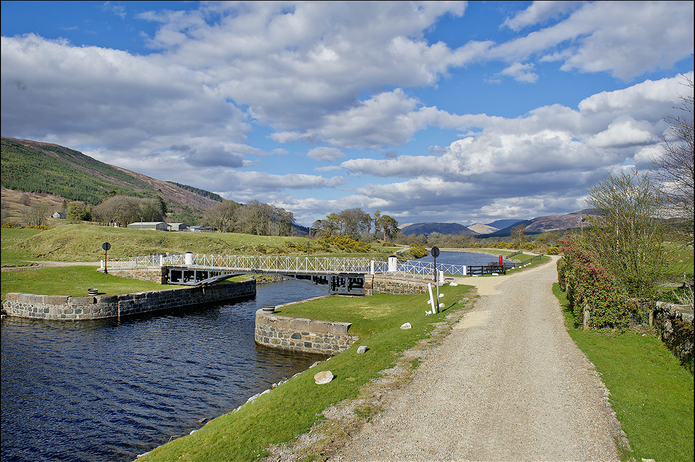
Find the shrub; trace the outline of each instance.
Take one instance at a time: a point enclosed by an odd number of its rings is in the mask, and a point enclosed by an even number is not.
[[[588,326],[597,329],[612,328],[623,329],[628,328],[633,315],[638,313],[639,309],[637,301],[630,298],[625,288],[620,286],[613,276],[609,274],[605,267],[599,264],[595,256],[589,250],[582,247],[570,237],[566,235],[560,242],[564,256],[564,262],[558,265],[558,275],[561,286],[565,286],[576,318],[583,319],[585,307],[589,312]]]
[[[426,256],[429,255],[427,249],[423,246],[413,243],[412,244],[411,242],[409,251],[411,255],[415,258],[421,258]]]

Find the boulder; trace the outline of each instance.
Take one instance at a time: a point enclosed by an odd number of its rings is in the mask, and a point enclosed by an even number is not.
[[[357,352],[358,354],[362,354],[366,352],[369,348],[367,346],[363,345],[358,347]]]
[[[412,326],[408,321],[400,326],[400,328],[405,330],[406,329],[411,329],[412,327]]]
[[[334,377],[331,371],[324,371],[318,373],[314,375],[315,383],[319,385],[328,383],[332,381]]]

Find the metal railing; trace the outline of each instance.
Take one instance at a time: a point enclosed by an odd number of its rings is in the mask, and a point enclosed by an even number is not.
[[[434,279],[434,265],[432,262],[410,261],[406,261],[404,262],[398,262],[395,271],[388,272],[391,274],[412,277],[419,277],[423,279]],[[437,270],[444,273],[445,275],[462,276],[467,274],[465,265],[437,264]]]
[[[108,267],[116,269],[153,266],[185,266],[192,269],[227,270],[281,273],[324,274],[386,272],[388,268],[387,263],[366,258],[297,257],[288,256],[216,255],[199,254],[177,255],[166,256],[158,255],[132,257],[124,259],[108,261]]]
[[[413,261],[397,262],[395,271],[389,271],[389,266],[387,262],[374,260],[368,258],[332,257],[265,256],[238,255],[179,254],[166,256],[158,254],[146,256],[140,256],[108,261],[108,268],[119,269],[140,267],[169,266],[183,266],[193,269],[223,270],[290,274],[294,273],[309,274],[369,273],[380,274],[386,273],[398,276],[416,277],[424,279],[434,279],[434,266],[432,262]],[[463,265],[438,264],[437,269],[446,275],[457,276],[470,275],[470,271]]]

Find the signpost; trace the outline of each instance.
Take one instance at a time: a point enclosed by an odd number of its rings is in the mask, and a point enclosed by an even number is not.
[[[102,248],[105,252],[104,267],[104,273],[106,274],[108,273],[107,268],[107,253],[108,251],[111,247],[110,243],[106,242],[104,244],[103,242]]]
[[[436,313],[440,312],[439,311],[439,290],[438,277],[439,273],[437,269],[436,263],[436,259],[440,254],[440,250],[437,246],[433,246],[430,252],[433,257],[434,261],[435,282],[436,288]]]

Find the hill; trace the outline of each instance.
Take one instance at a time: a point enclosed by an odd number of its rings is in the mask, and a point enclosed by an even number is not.
[[[470,230],[478,234],[487,234],[492,233],[499,230],[498,229],[498,228],[480,223],[477,223],[466,227]]]
[[[446,234],[457,235],[462,233],[473,234],[464,226],[457,223],[414,223],[401,227],[401,232],[406,235],[423,235],[427,236],[432,233],[435,232],[442,234]]]
[[[512,227],[517,223],[523,220],[517,219],[502,219],[486,224],[486,226],[489,226],[497,229],[498,231],[506,228],[512,226]]]
[[[508,220],[504,221],[514,221],[509,226],[490,233],[478,236],[479,238],[496,237],[506,237],[510,236],[513,229],[520,225],[525,225],[524,234],[540,234],[545,232],[563,230],[577,228],[581,227],[581,218],[586,216],[587,211],[576,211],[563,215],[552,215],[539,217],[528,220],[519,220],[521,221]]]
[[[101,162],[80,152],[54,144],[3,137],[1,140],[2,186],[8,189],[57,196],[72,201],[80,201],[96,206],[109,196],[117,194],[149,198],[162,197],[174,213],[200,214],[218,203],[220,196],[195,188],[159,180],[131,171]]]

